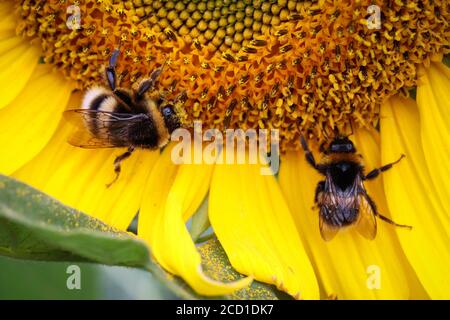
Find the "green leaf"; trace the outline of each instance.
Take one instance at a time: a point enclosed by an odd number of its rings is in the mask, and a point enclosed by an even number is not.
[[[450,54],[446,54],[445,56],[444,54],[443,63],[448,67],[450,67]]]
[[[415,100],[416,100],[417,90],[417,88],[415,87],[408,90],[409,94],[409,98],[410,97]]]
[[[67,207],[56,200],[16,180],[0,175],[0,255],[22,259],[56,261],[91,262],[109,265],[116,265],[140,268],[149,271],[175,294],[181,298],[194,299],[203,299],[207,298],[197,294],[181,279],[166,272],[153,260],[145,243],[132,234],[115,229],[98,220],[73,209]],[[203,267],[207,275],[214,279],[228,282],[243,277],[232,268],[224,251],[217,239],[212,239],[199,246]],[[277,291],[275,287],[254,281],[249,288],[240,290],[231,296],[215,298],[236,299],[273,299],[289,297]]]
[[[205,198],[200,206],[194,215],[192,216],[191,223],[190,234],[193,239],[195,243],[203,233],[210,227],[210,223],[208,215],[208,195],[206,195]]]
[[[200,253],[202,257],[202,263],[203,269],[206,275],[213,279],[221,281],[232,281],[244,277],[233,269],[224,250],[218,240],[215,238],[206,242],[198,247]],[[238,290],[228,297],[229,299],[262,300],[293,299],[293,298],[285,293],[278,290],[275,286],[262,283],[257,281],[253,281],[250,287]]]
[[[182,280],[167,273],[150,257],[148,248],[144,243],[131,234],[114,229],[98,220],[73,209],[66,207],[56,200],[22,183],[4,176],[0,175],[0,255],[22,259],[56,261],[87,262],[92,262],[110,265],[117,265],[141,268],[150,271],[172,291],[180,297],[190,299],[202,298],[192,291]]]
[[[17,181],[0,176],[0,252],[11,257],[39,260],[69,260],[99,262],[103,264],[145,267],[149,264],[149,252],[144,243],[128,234],[114,229],[99,221],[77,211],[64,206],[57,201]]]
[[[66,283],[68,275],[65,270],[73,263],[65,262],[42,262],[12,259],[0,256],[0,300],[9,299],[56,299],[60,300],[75,299],[102,299],[102,279],[98,277],[101,270],[99,265],[81,263],[77,263],[81,270],[82,277],[81,286],[81,290],[69,290]]]

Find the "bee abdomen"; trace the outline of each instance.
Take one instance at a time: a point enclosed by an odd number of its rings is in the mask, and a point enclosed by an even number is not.
[[[354,207],[348,207],[341,205],[336,206],[332,206],[322,205],[320,211],[320,213],[326,223],[334,227],[343,227],[348,226],[352,224],[357,220],[358,214],[358,209]]]
[[[115,112],[119,106],[118,102],[110,92],[104,88],[99,87],[95,87],[88,90],[85,95],[82,104],[82,108],[87,110],[109,112]],[[109,129],[105,130],[105,125],[108,121],[110,116],[104,113],[95,113],[89,117],[84,120],[86,126],[89,131],[95,136],[99,138],[108,139],[110,135]]]
[[[85,94],[82,103],[81,107],[82,109],[91,110],[99,110],[101,105],[104,101],[106,98],[110,96],[110,92],[104,88],[100,87],[96,87],[89,89]]]

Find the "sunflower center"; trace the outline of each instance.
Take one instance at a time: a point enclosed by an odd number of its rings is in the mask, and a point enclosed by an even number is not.
[[[416,68],[418,64],[427,63],[432,55],[449,52],[449,18],[448,1],[387,1],[359,0],[340,2],[325,0],[317,2],[242,0],[153,1],[147,0],[122,1],[100,0],[75,1],[55,0],[46,2],[22,0],[17,9],[21,18],[17,31],[30,37],[39,38],[43,48],[44,60],[57,66],[70,78],[76,80],[80,88],[103,83],[103,69],[113,49],[120,45],[122,53],[117,66],[120,86],[129,86],[155,69],[165,63],[158,87],[165,99],[174,99],[182,92],[187,93],[182,101],[186,116],[185,125],[199,119],[209,128],[261,128],[280,129],[281,150],[299,148],[299,132],[307,133],[321,142],[336,131],[347,132],[351,123],[357,126],[376,127],[379,119],[379,105],[387,97],[416,85]]]

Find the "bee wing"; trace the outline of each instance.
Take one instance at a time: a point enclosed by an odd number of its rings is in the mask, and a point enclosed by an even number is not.
[[[106,148],[110,148],[121,147],[116,144],[111,142],[106,139],[102,139],[95,137],[89,133],[86,129],[84,130],[78,129],[68,138],[67,142],[72,145],[77,147],[89,149]]]
[[[131,114],[108,112],[95,110],[79,109],[66,110],[63,114],[65,119],[74,126],[76,130],[67,141],[72,145],[84,148],[104,148],[125,147],[129,146],[127,138],[128,127],[134,122],[142,120],[147,115],[141,114]],[[95,125],[96,134],[94,135],[88,127]]]
[[[335,237],[339,230],[340,229],[336,227],[329,224],[323,219],[322,215],[320,215],[319,222],[319,227],[321,236],[323,240],[328,241],[332,240]]]
[[[335,237],[339,230],[339,228],[331,225],[325,220],[325,216],[329,217],[333,214],[329,211],[333,210],[329,206],[329,204],[335,204],[336,200],[332,193],[328,191],[324,191],[319,194],[319,201],[322,205],[320,206],[319,219],[319,227],[321,236],[323,240],[328,241],[332,240]]]
[[[375,237],[377,232],[377,226],[376,217],[371,205],[370,204],[367,199],[363,194],[358,195],[359,205],[359,216],[358,220],[355,225],[358,232],[364,237],[372,241]]]

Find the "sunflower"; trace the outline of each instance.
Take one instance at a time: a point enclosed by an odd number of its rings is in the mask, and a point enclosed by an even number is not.
[[[63,202],[125,231],[139,210],[137,235],[146,241],[152,254],[165,270],[182,278],[198,293],[211,296],[226,294],[247,286],[252,279],[275,285],[295,298],[312,299],[334,296],[340,299],[366,299],[449,298],[450,278],[448,165],[450,158],[449,96],[450,70],[440,61],[449,50],[449,7],[446,1],[305,1],[151,1],[133,0],[39,1],[0,1],[0,145],[2,149],[0,172],[17,178],[53,196]],[[172,144],[161,151],[137,151],[123,165],[121,178],[108,189],[105,184],[113,179],[112,161],[122,150],[105,149],[87,150],[71,146],[67,142],[72,130],[61,117],[63,110],[80,106],[83,89],[103,82],[102,67],[119,43],[122,51],[118,64],[120,86],[129,86],[161,65],[165,65],[158,85],[167,99],[172,99],[182,92],[186,92],[184,125],[200,119],[207,127],[223,129],[226,113],[231,114],[229,127],[279,129],[281,145],[281,167],[278,177],[260,175],[261,164],[174,164],[170,159]],[[407,157],[380,178],[366,185],[383,215],[414,226],[412,231],[397,229],[380,221],[375,241],[364,240],[351,229],[340,233],[331,243],[320,239],[317,212],[312,208],[315,186],[320,178],[304,159],[299,142],[300,132],[305,132],[315,148],[334,132],[348,132],[350,122],[355,130],[353,139],[369,170],[392,161],[403,153]],[[234,269],[247,276],[237,281],[224,283],[207,277],[202,270],[201,258],[186,225],[206,197],[209,220]],[[411,88],[416,88],[416,100],[408,96]],[[381,23],[375,29],[369,23],[374,19]]]

